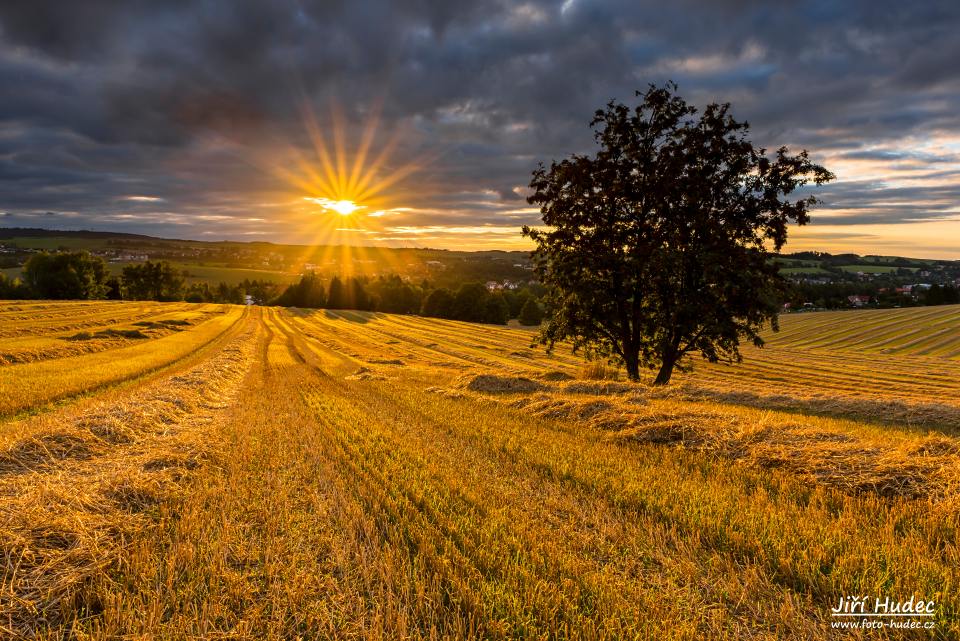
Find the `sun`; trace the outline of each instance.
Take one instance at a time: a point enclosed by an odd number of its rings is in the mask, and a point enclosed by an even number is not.
[[[356,211],[366,208],[350,200],[334,200],[326,198],[321,198],[307,197],[304,199],[313,202],[319,205],[326,210],[333,211],[342,216],[348,216]]]

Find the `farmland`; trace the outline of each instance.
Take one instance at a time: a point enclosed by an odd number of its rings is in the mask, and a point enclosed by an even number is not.
[[[374,313],[180,304],[0,302],[0,525],[6,569],[0,589],[0,629],[5,636],[36,638],[379,638],[569,639],[835,638],[828,611],[843,594],[879,594],[936,601],[936,634],[948,639],[960,635],[960,554],[956,540],[960,500],[960,307],[791,314],[763,349],[746,348],[742,365],[696,363],[666,389],[628,383],[559,347],[550,355],[531,345],[531,331]]]

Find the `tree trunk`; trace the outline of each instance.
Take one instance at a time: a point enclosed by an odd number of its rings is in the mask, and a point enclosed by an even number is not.
[[[639,374],[639,349],[635,352],[629,352],[624,355],[624,361],[627,373],[628,379],[632,381],[638,381],[640,377]]]
[[[659,386],[668,384],[671,378],[677,359],[677,358],[673,353],[664,355],[661,367],[653,383],[653,385]]]

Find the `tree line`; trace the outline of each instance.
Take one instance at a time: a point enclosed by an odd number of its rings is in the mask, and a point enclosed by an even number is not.
[[[204,282],[187,283],[187,273],[164,261],[126,265],[119,276],[111,276],[104,259],[82,252],[36,253],[23,266],[21,279],[13,280],[0,273],[0,299],[95,299],[206,302],[243,304],[248,295],[255,304],[310,308],[345,309],[403,314],[416,314],[447,319],[497,324],[506,324],[509,319],[518,318],[523,325],[539,325],[544,316],[535,287],[491,292],[481,283],[464,283],[456,289],[436,288],[429,283],[413,284],[395,275],[376,277],[334,277],[327,282],[317,273],[309,272],[285,288],[272,282],[246,280],[236,286],[223,283],[213,286]]]
[[[489,291],[486,286],[478,282],[464,283],[454,290],[444,287],[433,287],[426,281],[418,285],[405,281],[397,275],[381,276],[373,279],[364,277],[333,277],[327,285],[319,274],[308,272],[298,282],[291,285],[273,302],[278,305],[311,308],[346,309],[403,314],[411,314],[455,320],[505,325],[509,319],[518,318],[523,325],[539,325],[543,318],[543,313],[534,288],[524,288],[517,291]]]
[[[816,308],[831,309],[848,309],[851,305],[848,297],[856,295],[867,296],[871,299],[870,305],[885,308],[960,304],[960,290],[952,285],[932,284],[929,289],[915,288],[908,293],[898,292],[895,286],[878,283],[795,283],[789,289],[784,301],[794,309],[803,309],[807,302]]]
[[[213,286],[204,282],[187,283],[187,273],[166,262],[147,262],[125,266],[119,276],[111,276],[105,261],[84,251],[79,252],[37,253],[30,257],[22,267],[22,278],[14,280],[0,273],[0,299],[52,299],[57,300],[82,299],[136,300],[207,302],[243,304],[248,295],[257,303],[267,303],[279,294],[279,286],[269,281],[246,280],[234,285],[223,282]]]

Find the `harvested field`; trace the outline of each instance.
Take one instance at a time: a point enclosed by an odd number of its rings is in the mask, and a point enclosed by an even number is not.
[[[830,609],[843,594],[876,594],[936,601],[935,631],[878,631],[868,638],[956,638],[960,633],[960,553],[956,540],[960,511],[957,357],[945,332],[958,325],[958,307],[789,317],[767,348],[746,350],[742,366],[698,364],[666,390],[630,383],[559,348],[550,356],[531,346],[529,331],[429,319],[368,313],[185,305],[32,302],[0,305],[0,315],[41,329],[0,336],[0,353],[14,353],[14,341],[104,342],[102,349],[76,354],[38,349],[36,360],[0,365],[0,531],[6,570],[0,589],[0,637],[49,639],[320,638],[373,639],[804,639],[867,638],[831,629]]]

